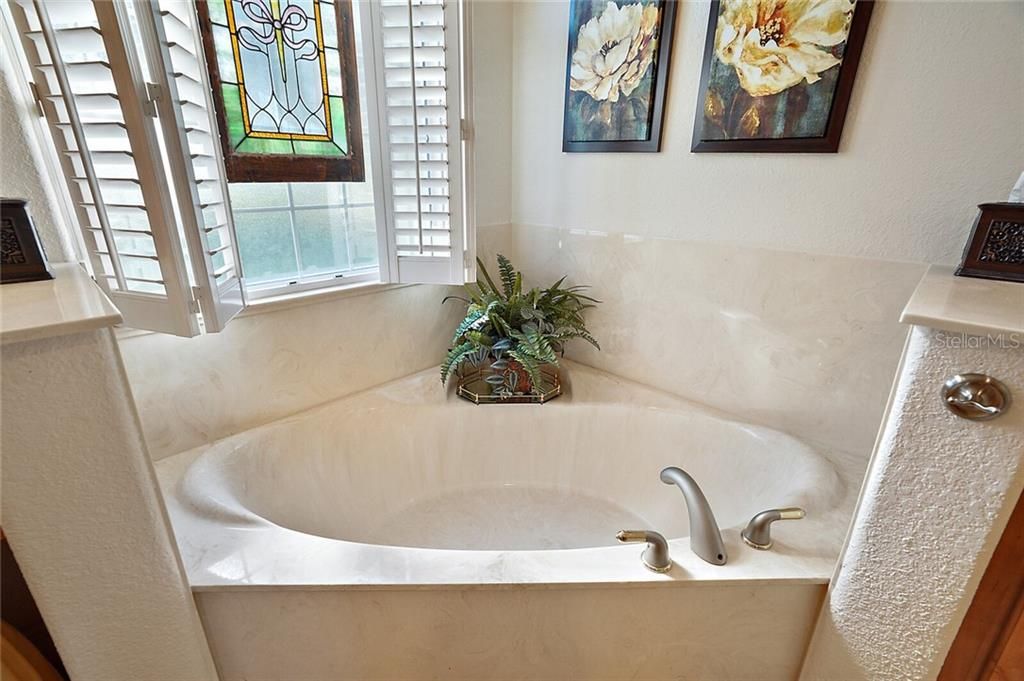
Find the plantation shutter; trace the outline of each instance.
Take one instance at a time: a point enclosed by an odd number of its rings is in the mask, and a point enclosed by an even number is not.
[[[195,35],[168,26],[179,20],[189,32],[190,6],[180,1],[177,8],[138,3],[80,0],[14,0],[12,13],[75,208],[93,275],[131,327],[188,336],[200,333],[198,314],[201,310],[208,331],[218,331],[242,306],[242,289],[217,145],[197,138],[200,127],[209,130],[209,96],[202,79],[205,69],[196,65]],[[182,238],[189,246],[190,262],[186,262]],[[141,43],[132,31],[133,21],[140,31]]]
[[[464,283],[468,272],[474,272],[473,240],[465,209],[463,187],[465,148],[462,131],[469,128],[464,119],[460,2],[456,0],[380,0],[373,30],[379,83],[378,108],[381,124],[385,183],[388,262],[388,280],[405,283]]]
[[[193,6],[189,0],[147,0],[138,4],[140,33],[152,61],[159,67],[153,69],[160,95],[156,101],[163,130],[171,176],[182,183],[177,194],[183,229],[197,283],[196,294],[207,332],[218,332],[245,307],[245,296],[221,147],[218,139],[212,96]]]

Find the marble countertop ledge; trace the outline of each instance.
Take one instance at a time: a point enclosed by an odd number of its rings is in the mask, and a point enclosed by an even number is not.
[[[955,267],[932,265],[919,284],[899,319],[904,323],[925,326],[951,332],[985,336],[993,334],[1024,334],[1024,283],[1009,282],[954,276]]]
[[[50,266],[55,279],[43,281],[6,284],[0,287],[0,343],[4,344],[49,338],[113,326],[122,321],[122,316],[82,267],[76,263],[61,263]]]

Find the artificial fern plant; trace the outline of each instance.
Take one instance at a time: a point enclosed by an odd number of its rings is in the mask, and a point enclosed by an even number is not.
[[[499,254],[497,258],[500,277],[500,286],[495,283],[482,261],[478,258],[478,282],[464,286],[469,299],[451,295],[444,300],[459,300],[467,305],[466,315],[455,331],[450,349],[441,367],[441,379],[444,384],[454,370],[465,363],[478,365],[490,359],[490,366],[502,379],[489,380],[498,391],[513,392],[519,383],[517,379],[507,380],[508,374],[517,372],[520,367],[529,379],[530,390],[539,393],[541,384],[541,367],[546,364],[557,365],[566,341],[579,337],[600,350],[598,342],[586,328],[583,316],[584,311],[600,301],[581,293],[585,286],[563,286],[565,276],[547,288],[533,288],[523,292],[522,276],[507,258]]]

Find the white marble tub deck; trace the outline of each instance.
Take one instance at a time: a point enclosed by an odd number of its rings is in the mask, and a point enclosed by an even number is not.
[[[859,481],[796,438],[578,364],[565,362],[567,394],[545,405],[475,406],[441,390],[432,369],[160,461],[155,466],[193,591],[248,589],[381,589],[526,586],[564,588],[576,585],[629,585],[745,583],[825,584],[831,577],[850,519]],[[659,483],[658,472],[666,464],[689,470],[702,486],[722,527],[729,558],[725,567],[706,564],[689,550],[685,503],[678,489]],[[651,573],[639,562],[640,545],[616,545],[614,535],[629,518],[669,537],[674,567],[666,574]],[[762,509],[789,505],[805,506],[807,519],[774,524],[775,549],[758,552],[744,545],[738,534],[749,517]],[[509,503],[488,513],[485,490],[496,489]]]

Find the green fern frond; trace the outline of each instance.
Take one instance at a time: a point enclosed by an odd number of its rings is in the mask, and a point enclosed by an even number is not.
[[[479,276],[477,284],[484,296],[490,293],[497,297],[501,298],[501,293],[495,284],[482,260],[477,257],[478,273],[483,276],[483,281],[480,281]]]
[[[523,351],[522,347],[510,350],[508,354],[521,365],[530,377],[533,392],[538,393],[541,391],[542,379],[543,377],[540,370],[540,364],[532,357]]]
[[[478,331],[471,330],[466,333],[466,338],[477,348],[483,347],[484,348],[490,348],[493,344],[493,340],[485,334]]]
[[[503,254],[498,254],[496,257],[498,264],[501,280],[506,298],[510,298],[514,295],[516,272],[511,262]]]
[[[518,350],[529,355],[541,363],[557,363],[557,357],[550,343],[549,339],[539,332],[535,326],[532,326],[524,332],[513,332],[512,337],[519,341]]]
[[[484,312],[477,310],[473,311],[470,311],[458,326],[455,332],[451,342],[453,345],[459,343],[462,338],[472,327],[478,320],[484,317]]]
[[[595,349],[600,350],[600,346],[598,342],[586,328],[559,329],[553,336],[559,343],[576,338],[580,338],[592,345]]]
[[[453,369],[457,367],[466,357],[475,351],[476,347],[472,342],[466,342],[452,348],[448,353],[444,361],[441,366],[441,378],[442,384],[445,384]]]

